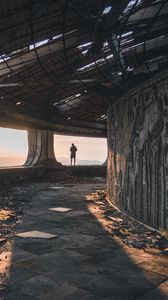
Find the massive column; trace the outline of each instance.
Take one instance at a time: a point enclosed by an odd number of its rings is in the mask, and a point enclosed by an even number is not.
[[[117,101],[114,105],[109,108],[108,115],[108,177],[107,181],[108,199],[119,208],[127,212],[134,217],[148,224],[158,228],[168,228],[168,88],[168,79],[155,78],[137,89],[124,98]]]
[[[54,152],[54,147],[53,138],[54,140],[53,132],[42,130],[41,130],[32,129],[28,130],[28,154],[27,159],[25,163],[25,166],[57,166],[62,165],[56,160]]]

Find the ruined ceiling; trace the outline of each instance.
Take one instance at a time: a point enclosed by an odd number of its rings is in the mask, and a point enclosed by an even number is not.
[[[81,124],[106,124],[106,114],[107,108],[111,103],[142,82],[166,69],[168,64],[167,50],[168,46],[168,1],[128,0],[119,1],[115,0],[25,0],[0,0],[0,101],[20,112],[29,116],[39,118],[45,121],[77,125]]]

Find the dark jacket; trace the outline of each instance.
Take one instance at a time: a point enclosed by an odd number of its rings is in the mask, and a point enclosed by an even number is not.
[[[70,149],[71,155],[71,157],[75,157],[76,155],[77,148],[73,145],[72,145]]]

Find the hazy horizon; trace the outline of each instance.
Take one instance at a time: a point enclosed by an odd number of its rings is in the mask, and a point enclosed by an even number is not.
[[[24,156],[14,155],[16,156],[1,156],[1,151],[0,153],[0,167],[18,166],[19,166],[23,165],[26,160],[26,157]],[[77,165],[98,165],[103,163],[103,161],[97,160],[91,160],[81,159],[77,159],[76,162]],[[57,157],[57,160],[63,164],[64,165],[69,165],[70,163],[70,159],[66,157]]]
[[[76,145],[78,149],[77,154],[77,164],[100,164],[104,162],[106,158],[107,152],[106,139],[90,138],[78,137],[74,136],[54,135],[54,147],[56,159],[62,163],[69,165],[70,160],[69,158],[70,154],[69,149],[72,143]],[[10,129],[0,128],[0,167],[11,166],[16,166],[23,165],[26,160],[27,156],[28,149],[27,140],[27,133],[26,131]]]

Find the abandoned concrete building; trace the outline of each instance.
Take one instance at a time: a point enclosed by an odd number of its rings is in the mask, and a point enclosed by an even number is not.
[[[0,0],[0,127],[27,130],[28,154],[25,164],[20,167],[0,168],[0,299],[5,300],[126,300],[168,300],[168,109],[168,1],[164,0],[27,0]],[[107,139],[107,158],[104,164],[95,166],[63,166],[55,156],[53,142],[54,134]]]

